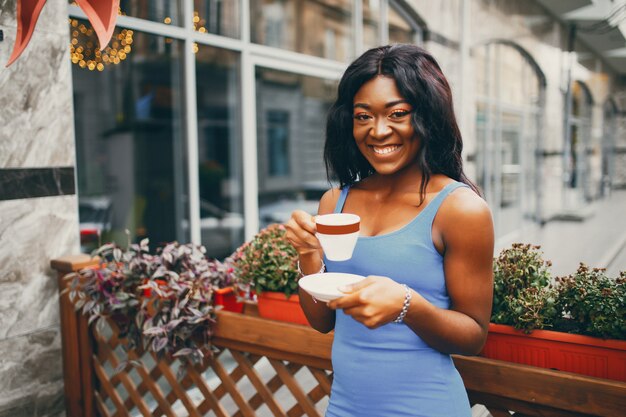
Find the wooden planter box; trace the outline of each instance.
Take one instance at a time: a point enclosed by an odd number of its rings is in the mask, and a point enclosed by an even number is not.
[[[605,340],[593,337],[545,330],[536,330],[527,335],[511,326],[490,323],[487,341],[480,356],[488,358],[558,370],[596,377],[626,382],[626,341],[614,340]]]
[[[309,325],[308,321],[299,303],[299,296],[294,294],[287,298],[283,292],[275,292],[265,291],[257,296],[257,304],[259,316],[263,318],[274,320],[287,322],[304,325]]]

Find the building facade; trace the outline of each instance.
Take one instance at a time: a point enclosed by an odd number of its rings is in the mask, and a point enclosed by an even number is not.
[[[51,258],[96,247],[98,240],[121,242],[149,237],[153,245],[174,240],[204,244],[210,257],[223,258],[268,223],[285,221],[296,207],[315,213],[319,197],[329,186],[322,159],[325,118],[344,67],[364,50],[383,43],[418,43],[434,54],[452,86],[458,120],[465,142],[464,156],[467,174],[480,186],[493,211],[497,236],[503,240],[522,234],[526,227],[556,218],[583,217],[595,201],[626,185],[626,91],[624,58],[609,51],[626,47],[621,28],[602,25],[624,2],[472,0],[121,0],[118,24],[110,44],[100,52],[95,34],[80,9],[70,3],[48,2],[27,51],[12,67],[0,70],[0,99],[5,110],[0,117],[0,260],[0,416],[59,416],[63,407],[56,281],[47,264]],[[0,44],[0,61],[7,60],[16,31],[15,0],[0,0],[0,26],[5,38]],[[578,10],[604,4],[601,17],[571,17]]]

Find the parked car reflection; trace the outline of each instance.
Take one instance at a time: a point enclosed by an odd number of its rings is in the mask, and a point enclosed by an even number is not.
[[[200,217],[201,240],[202,244],[206,249],[206,255],[211,258],[222,259],[230,255],[243,241],[244,219],[241,213],[230,212],[219,207],[205,200],[200,200]],[[184,231],[188,230],[189,226],[188,220],[184,219],[181,224]]]
[[[312,215],[316,214],[318,210],[319,201],[325,192],[333,186],[324,181],[302,183],[300,190],[280,193],[274,197],[265,193],[261,198],[267,202],[260,204],[259,211],[260,227],[263,228],[273,223],[284,223],[288,221],[293,211],[298,210],[302,210]]]
[[[99,238],[98,236],[110,231],[112,227],[112,202],[110,198],[105,196],[100,196],[96,197],[80,197],[79,201],[80,237],[81,252],[85,253],[89,253],[98,247],[99,243]]]

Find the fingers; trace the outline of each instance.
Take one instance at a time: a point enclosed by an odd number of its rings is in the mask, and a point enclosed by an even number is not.
[[[337,299],[333,300],[328,303],[328,307],[332,309],[342,309],[344,313],[350,316],[364,325],[369,328],[375,328],[392,321],[398,314],[403,302],[405,294],[404,289],[401,284],[387,277],[377,276],[370,276],[365,279],[354,284],[339,289],[347,294]]]
[[[297,210],[292,213],[291,217],[285,225],[287,230],[286,237],[299,253],[307,252],[313,250],[319,250],[320,246],[319,242],[315,236],[316,228],[313,216],[301,210]]]
[[[364,303],[367,302],[366,295],[362,293],[362,290],[376,282],[379,277],[370,276],[354,284],[342,286],[337,289],[342,292],[347,294],[347,295],[331,301],[328,304],[329,308],[336,309],[343,309],[345,310]]]

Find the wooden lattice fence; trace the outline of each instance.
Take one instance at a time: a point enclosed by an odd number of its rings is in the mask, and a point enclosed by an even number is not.
[[[295,361],[296,352],[273,354],[268,350],[218,338],[214,339],[216,346],[213,352],[206,351],[204,361],[200,364],[189,366],[174,358],[159,358],[153,353],[134,350],[127,351],[122,348],[125,341],[118,338],[114,325],[110,324],[102,329],[91,328],[94,351],[91,357],[95,380],[94,401],[99,414],[103,416],[127,416],[139,414],[145,416],[173,416],[184,415],[195,416],[214,415],[219,417],[268,415],[297,417],[305,414],[309,416],[322,416],[330,391],[331,379],[328,362],[303,364]],[[138,364],[126,367],[126,371],[115,373],[115,369],[126,356]],[[261,326],[266,325],[268,321],[257,319]],[[287,355],[292,361],[282,360]],[[221,321],[229,321],[230,316]],[[299,362],[312,362],[305,359]],[[234,315],[235,320],[241,317]]]
[[[141,363],[116,374],[112,373],[127,353],[121,349],[125,341],[118,338],[113,325],[99,329],[88,327],[85,318],[75,313],[67,297],[61,297],[61,316],[67,413],[68,417],[113,416],[245,416],[323,416],[330,392],[332,378],[330,357],[332,334],[320,334],[308,327],[267,320],[250,315],[219,312],[213,340],[216,350],[213,355],[206,355],[203,363],[180,370],[182,363],[177,359],[160,359],[148,352],[129,351],[129,358]],[[515,416],[563,416],[621,416],[626,408],[626,383],[605,380],[476,357],[455,356],[454,361],[463,379],[472,404],[483,404],[494,417]],[[89,264],[89,259],[72,257],[53,262],[53,267],[58,270],[60,287],[66,283],[60,278],[68,272],[79,269]]]

